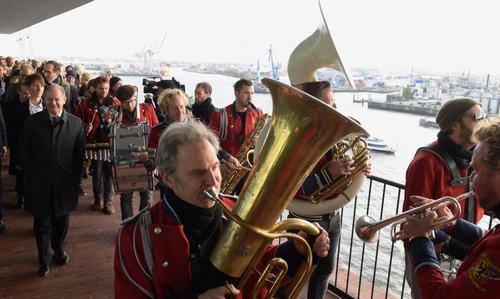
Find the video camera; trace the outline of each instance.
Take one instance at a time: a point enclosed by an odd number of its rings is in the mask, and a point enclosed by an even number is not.
[[[151,77],[147,78],[143,78],[143,91],[145,94],[149,93],[156,97],[158,96],[158,88],[162,88],[166,89],[170,88],[174,88],[181,89],[185,94],[185,85],[182,84],[173,77],[172,78],[172,79],[167,80],[163,79],[160,77]]]

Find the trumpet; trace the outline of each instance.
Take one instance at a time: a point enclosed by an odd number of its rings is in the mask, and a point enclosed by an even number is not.
[[[408,222],[407,217],[410,216],[420,217],[430,211],[436,211],[444,207],[451,205],[455,206],[453,217],[444,216],[437,218],[433,223],[429,230],[438,230],[444,228],[457,219],[458,219],[461,213],[461,209],[460,202],[465,199],[471,196],[473,192],[467,192],[455,198],[448,196],[443,197],[418,207],[416,207],[400,214],[387,219],[378,221],[367,215],[358,218],[355,225],[355,230],[358,238],[365,242],[371,243],[376,242],[379,238],[379,232],[383,227],[391,226],[391,238],[393,242],[413,237],[412,235],[408,235],[404,230],[397,230],[398,225],[406,224]]]

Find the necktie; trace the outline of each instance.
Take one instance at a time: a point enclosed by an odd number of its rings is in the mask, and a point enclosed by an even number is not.
[[[54,125],[57,125],[59,123],[60,119],[60,117],[58,116],[52,116],[51,119],[52,117],[52,121]]]

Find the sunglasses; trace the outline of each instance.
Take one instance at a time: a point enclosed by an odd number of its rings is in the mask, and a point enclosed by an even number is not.
[[[476,122],[482,120],[486,118],[486,114],[483,112],[477,112],[473,114],[466,114],[462,116],[462,118],[465,117],[472,117]]]

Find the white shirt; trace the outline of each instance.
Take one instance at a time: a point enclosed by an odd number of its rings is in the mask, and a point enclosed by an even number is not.
[[[28,100],[29,102],[29,107],[30,115],[32,115],[39,112],[43,111],[43,108],[42,101],[40,101],[39,105],[35,105],[30,101],[32,100]]]

